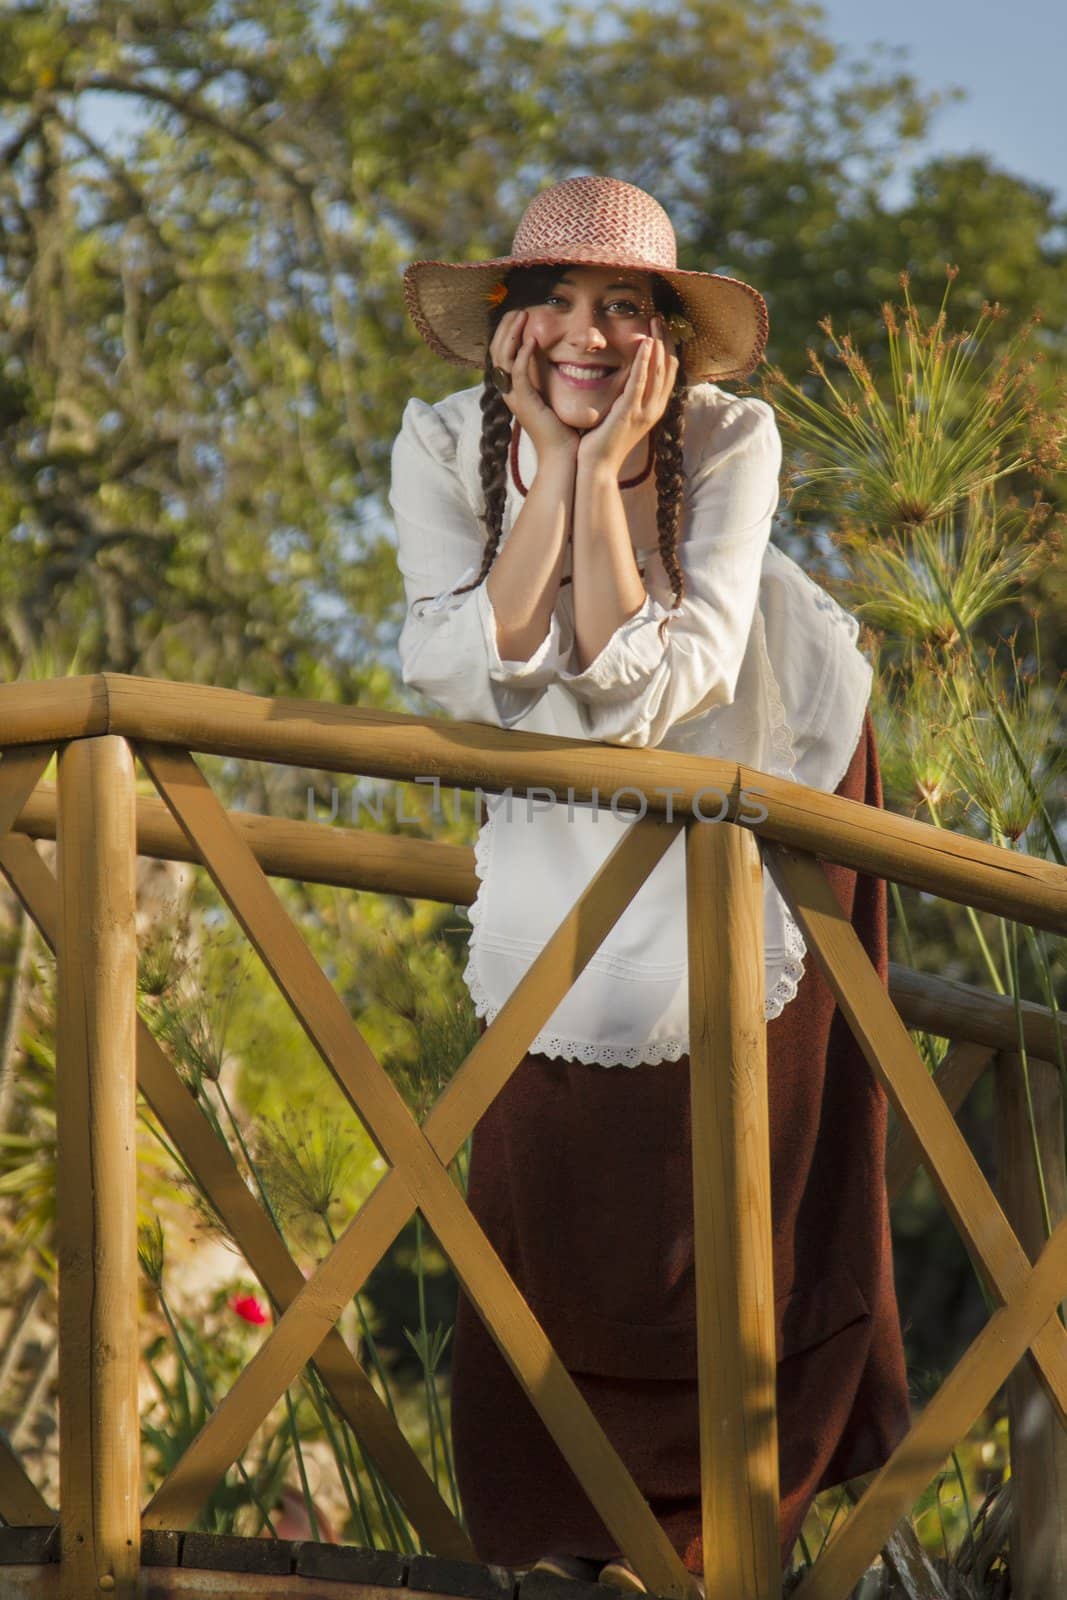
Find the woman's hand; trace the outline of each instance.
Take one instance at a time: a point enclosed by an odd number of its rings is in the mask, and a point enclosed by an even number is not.
[[[600,422],[582,435],[578,456],[580,465],[603,464],[617,474],[633,449],[662,418],[674,386],[679,363],[677,356],[668,349],[664,319],[656,315],[651,322],[651,335],[645,336],[631,366],[624,388]]]
[[[564,423],[542,397],[537,379],[536,362],[537,342],[532,330],[527,332],[528,311],[521,309],[505,313],[490,343],[492,363],[511,373],[512,387],[503,399],[533,443],[540,461],[549,453],[564,450],[576,455],[580,434]]]

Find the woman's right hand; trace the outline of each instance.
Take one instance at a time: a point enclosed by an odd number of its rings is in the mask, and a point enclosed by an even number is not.
[[[537,378],[536,359],[537,343],[533,330],[528,328],[528,310],[520,309],[504,313],[490,344],[492,364],[512,373],[512,388],[502,397],[532,441],[540,459],[555,451],[566,450],[576,455],[581,436],[578,431],[567,426],[542,397]]]

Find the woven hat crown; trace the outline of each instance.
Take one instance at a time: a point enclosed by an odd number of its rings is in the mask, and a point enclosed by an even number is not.
[[[675,231],[667,213],[654,197],[626,181],[596,174],[561,180],[535,197],[525,209],[514,236],[511,256],[475,261],[416,260],[404,272],[404,299],[418,331],[436,353],[454,364],[484,367],[490,340],[490,308],[501,305],[501,291],[511,269],[519,266],[569,263],[619,267],[662,274],[681,302],[690,331],[680,339],[688,382],[745,377],[761,359],[768,333],[767,306],[753,286],[726,275],[678,268]]]
[[[584,176],[562,181],[534,198],[523,214],[513,240],[512,252],[515,257],[542,258],[558,252],[563,257],[584,253],[641,261],[670,270],[677,266],[677,248],[674,230],[666,211],[651,195],[622,180],[598,176]]]

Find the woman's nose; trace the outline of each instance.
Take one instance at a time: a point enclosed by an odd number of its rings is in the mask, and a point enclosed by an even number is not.
[[[578,317],[573,331],[575,339],[584,350],[606,348],[607,340],[597,321],[595,315],[590,315],[584,318]]]

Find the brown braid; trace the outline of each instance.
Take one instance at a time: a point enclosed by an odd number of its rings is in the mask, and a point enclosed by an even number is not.
[[[673,389],[664,412],[655,430],[655,475],[657,494],[657,524],[659,539],[659,554],[673,592],[673,607],[678,608],[686,593],[685,576],[678,559],[677,550],[684,482],[683,453],[687,380],[684,367],[680,360]],[[660,624],[660,636],[670,619],[666,617]]]
[[[487,538],[480,571],[470,583],[455,588],[449,593],[460,594],[478,587],[486,578],[496,556],[502,536],[508,473],[508,462],[513,416],[503,397],[491,379],[492,359],[489,348],[496,329],[506,311],[538,303],[557,282],[559,268],[554,267],[536,267],[527,269],[513,269],[508,278],[508,294],[504,301],[489,311],[482,393],[480,399],[482,418],[480,446],[480,478],[484,501],[482,518]],[[435,597],[419,596],[412,604]]]
[[[480,446],[480,477],[484,500],[483,520],[487,535],[480,571],[470,583],[458,587],[449,592],[456,594],[471,591],[485,580],[496,556],[502,534],[506,497],[509,449],[513,422],[512,414],[500,392],[491,379],[492,357],[487,347],[484,368],[483,390],[480,399],[482,422]],[[414,603],[435,597],[421,596]]]
[[[480,477],[484,500],[483,520],[488,533],[480,570],[472,582],[455,589],[452,593],[463,593],[475,588],[485,580],[495,558],[502,534],[506,498],[508,454],[512,429],[512,414],[503,397],[491,379],[492,357],[487,348],[485,361],[483,389],[480,399],[482,422],[480,449]]]

